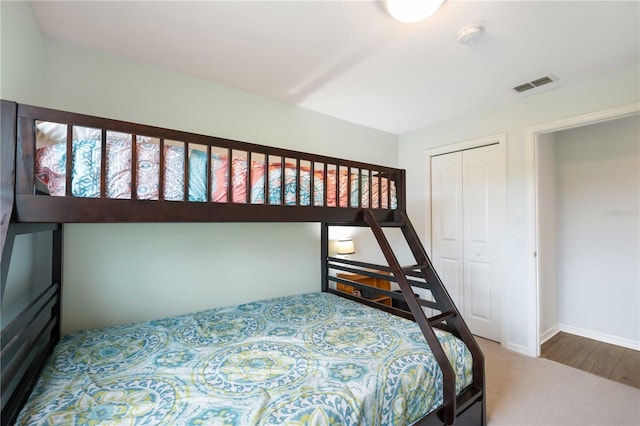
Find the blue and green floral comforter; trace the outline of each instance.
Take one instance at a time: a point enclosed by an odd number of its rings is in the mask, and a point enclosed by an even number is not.
[[[56,348],[17,423],[25,425],[135,425],[409,425],[442,403],[441,372],[415,323],[330,294],[313,293],[217,309],[160,320],[77,333],[64,337]],[[472,382],[472,356],[462,342],[449,334],[436,331],[456,371],[458,392]]]

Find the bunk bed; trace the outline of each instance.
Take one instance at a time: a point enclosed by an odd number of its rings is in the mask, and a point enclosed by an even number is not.
[[[2,101],[1,110],[1,171],[2,303],[14,239],[20,234],[45,233],[50,236],[50,280],[10,322],[2,324],[2,424],[96,423],[118,417],[146,424],[187,424],[187,419],[212,424],[302,424],[306,423],[355,424],[486,425],[486,411],[483,355],[439,279],[405,212],[405,174],[403,170],[324,156]],[[146,322],[60,336],[62,225],[66,223],[104,223],[109,222],[319,222],[321,226],[321,287],[317,293],[257,302]],[[370,226],[387,262],[386,266],[329,256],[329,226]],[[400,266],[383,229],[387,227],[400,228],[416,261],[411,266]],[[377,288],[347,278],[350,272],[393,282],[400,291]],[[430,296],[417,298],[416,288]],[[48,394],[58,395],[54,400],[42,398]],[[359,292],[341,291],[346,286]]]

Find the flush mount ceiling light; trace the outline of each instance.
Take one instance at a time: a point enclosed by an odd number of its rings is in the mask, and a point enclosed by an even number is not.
[[[384,2],[385,8],[392,17],[401,22],[408,23],[414,23],[425,19],[432,15],[442,4],[445,0],[385,0]]]

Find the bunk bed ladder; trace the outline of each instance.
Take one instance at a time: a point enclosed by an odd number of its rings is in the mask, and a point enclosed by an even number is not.
[[[395,211],[396,226],[400,228],[417,263],[408,267],[401,267],[384,233],[380,224],[370,210],[365,210],[364,219],[371,229],[381,249],[414,319],[419,326],[441,369],[443,377],[443,405],[439,414],[441,421],[448,426],[455,423],[456,417],[473,405],[482,409],[482,425],[486,424],[486,400],[484,396],[484,358],[481,351],[442,283],[406,214],[399,210]],[[439,327],[453,332],[468,346],[473,358],[473,384],[456,397],[455,376],[453,369],[432,327]],[[420,277],[430,284],[430,290],[440,313],[428,319],[406,276]],[[480,400],[481,404],[475,404]]]

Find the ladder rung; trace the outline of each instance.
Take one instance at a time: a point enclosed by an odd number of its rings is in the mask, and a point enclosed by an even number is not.
[[[443,322],[452,317],[456,316],[456,311],[448,311],[437,315],[430,318],[429,319],[430,324],[433,325]]]
[[[404,226],[404,222],[378,222],[378,225],[381,227],[400,227]]]
[[[404,272],[409,271],[413,271],[417,269],[429,268],[431,266],[428,264],[417,264],[419,265],[415,265],[404,267],[402,269]]]

